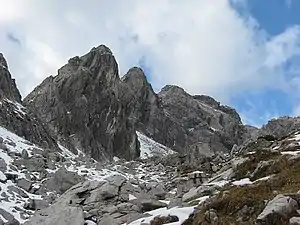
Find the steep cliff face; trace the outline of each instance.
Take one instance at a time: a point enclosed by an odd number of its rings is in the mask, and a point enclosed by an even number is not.
[[[28,96],[25,100],[25,104],[36,111],[44,122],[48,124],[51,130],[56,133],[61,141],[69,144],[66,146],[75,151],[77,149],[83,151],[96,159],[110,159],[114,156],[123,157],[129,159],[136,157],[139,150],[136,133],[133,124],[128,117],[128,113],[130,113],[130,106],[120,100],[120,79],[118,73],[118,65],[111,51],[106,47],[101,45],[83,56],[70,59],[68,63],[58,71],[58,75],[54,77],[49,77]]]
[[[4,99],[5,98],[9,100],[18,102],[19,104],[21,101],[21,96],[16,86],[15,80],[13,79],[12,78],[10,73],[8,69],[8,65],[2,53],[0,53],[0,99]]]
[[[130,96],[131,100],[122,98],[122,101],[128,102],[131,106],[130,120],[133,120],[136,128],[138,130],[160,143],[178,151],[182,153],[186,144],[186,137],[185,132],[182,126],[175,121],[168,117],[164,110],[160,97],[154,92],[152,86],[148,82],[145,75],[141,69],[137,68],[134,68],[129,70],[127,74],[122,78],[123,84],[127,89],[127,97]]]
[[[241,144],[251,133],[249,129],[242,125],[240,117],[235,110],[227,106],[220,105],[220,103],[208,96],[202,96],[198,95],[194,96],[188,94],[180,87],[168,85],[169,86],[164,87],[158,95],[161,100],[163,109],[166,115],[179,126],[181,126],[184,131],[183,137],[185,137],[184,142],[179,143],[187,152],[195,151],[201,154],[206,154],[210,155],[217,152],[227,152],[232,148],[234,144]]]
[[[17,88],[15,81],[12,77],[9,71],[7,63],[3,55],[0,52],[0,126],[2,126],[22,137],[24,137],[28,140],[34,143],[47,149],[54,150],[58,149],[55,138],[51,135],[47,128],[47,126],[40,121],[33,112],[30,111],[22,105],[20,92]]]

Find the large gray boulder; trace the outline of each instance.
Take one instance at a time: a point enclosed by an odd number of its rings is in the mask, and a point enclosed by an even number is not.
[[[261,214],[257,217],[257,221],[261,223],[268,224],[273,224],[280,219],[284,219],[286,220],[290,218],[290,216],[296,215],[297,213],[298,205],[297,201],[290,197],[279,194],[273,199],[269,202]]]
[[[72,172],[69,171],[64,168],[61,168],[55,172],[46,182],[45,184],[48,190],[52,191],[56,191],[58,194],[62,194],[63,193],[73,186],[83,181],[85,179],[76,173]]]

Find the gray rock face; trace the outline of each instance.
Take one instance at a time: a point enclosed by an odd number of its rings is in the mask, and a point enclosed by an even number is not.
[[[168,85],[169,86],[164,87],[158,95],[161,100],[165,114],[175,122],[179,126],[183,129],[182,139],[177,140],[178,147],[184,149],[190,153],[191,151],[195,154],[211,155],[216,152],[227,152],[232,148],[234,144],[241,144],[247,137],[251,136],[250,131],[248,128],[242,125],[240,117],[235,110],[227,106],[223,106],[212,98],[207,96],[192,96],[187,93],[180,87]]]
[[[127,116],[131,109],[127,102],[120,101],[121,93],[119,93],[121,80],[118,75],[118,66],[116,61],[110,50],[106,47],[102,45],[94,49],[82,57],[75,57],[69,60],[69,62],[58,71],[58,75],[54,77],[49,77],[28,96],[25,100],[26,105],[36,111],[45,123],[47,123],[52,131],[58,135],[61,140],[67,142],[67,147],[75,152],[77,148],[87,153],[96,159],[112,159],[113,156],[123,157],[129,159],[134,158],[139,155],[137,138],[133,124]]]
[[[265,125],[260,129],[259,134],[260,136],[267,135],[272,135],[278,138],[281,138],[286,136],[292,132],[300,129],[300,117],[279,117],[281,118],[271,120]]]
[[[2,53],[0,53],[0,100],[5,98],[12,101],[21,102],[21,96],[18,90],[14,79],[12,79],[11,75],[8,70],[8,66],[6,61]]]
[[[39,224],[48,225],[58,225],[56,224],[65,225],[81,225],[85,224],[84,219],[83,212],[81,208],[77,207],[69,207],[71,206],[63,208],[59,207],[56,207],[56,205],[53,205],[53,206],[44,210],[41,212],[37,212],[35,216],[28,222],[27,222],[23,225],[41,225]]]
[[[22,105],[20,92],[17,88],[15,81],[11,76],[6,61],[0,52],[0,125],[15,133],[20,136],[25,138],[30,141],[45,148],[50,148],[54,150],[58,148],[52,134],[48,131],[46,126],[37,118],[35,114],[24,107]]]

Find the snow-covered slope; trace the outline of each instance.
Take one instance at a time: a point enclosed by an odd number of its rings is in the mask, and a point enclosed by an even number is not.
[[[20,137],[0,126],[0,197],[0,208],[6,212],[14,216],[18,221],[22,222],[26,220],[32,212],[26,212],[23,207],[26,202],[27,204],[29,199],[41,199],[41,196],[27,192],[27,191],[19,189],[14,181],[17,179],[26,179],[26,170],[16,168],[13,164],[13,162],[16,158],[21,157],[22,153],[25,154],[25,150],[29,158],[32,154],[32,148],[40,149],[31,143]],[[9,221],[4,217],[4,216],[0,214],[0,218],[5,222]],[[16,210],[16,208],[21,209],[23,210]]]
[[[133,161],[129,162],[119,159],[112,163],[101,164],[90,158],[81,152],[76,155],[58,143],[62,152],[50,152],[43,149],[22,138],[0,126],[0,222],[11,222],[13,219],[22,223],[31,217],[35,211],[33,201],[46,206],[51,202],[48,198],[56,199],[59,195],[55,190],[48,189],[47,182],[50,179],[62,168],[71,173],[76,174],[86,180],[95,181],[103,181],[107,178],[114,175],[120,175],[131,181],[134,185],[137,184],[147,187],[159,183],[166,183],[166,178],[165,171],[161,168],[157,168],[144,162]],[[142,158],[146,158],[157,155],[161,156],[174,153],[173,151],[157,143],[139,132],[139,137],[141,144],[142,154]],[[132,193],[131,200],[136,198]]]
[[[169,148],[165,146],[160,144],[149,138],[143,134],[139,132],[137,132],[138,138],[140,142],[140,151],[141,149],[140,157],[143,159],[149,158],[155,156],[165,156],[170,154],[174,154],[175,152]]]

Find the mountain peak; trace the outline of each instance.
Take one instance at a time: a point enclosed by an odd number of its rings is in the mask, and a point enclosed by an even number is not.
[[[19,90],[18,91],[14,78],[13,80],[10,73],[8,70],[8,65],[2,53],[0,53],[0,99],[5,98],[13,101],[20,102],[21,102],[21,96]]]
[[[123,76],[122,80],[126,82],[130,80],[141,80],[147,82],[147,79],[145,74],[143,70],[139,67],[133,67],[129,69],[127,73]]]
[[[187,94],[184,89],[176,85],[167,85],[163,87],[159,93],[159,95],[162,95],[167,93],[180,94]]]
[[[0,53],[0,66],[5,68],[8,69],[8,67],[7,62],[2,53]]]
[[[113,55],[112,51],[105,45],[102,44],[97,47],[93,47],[91,51],[96,51],[100,53],[101,54],[109,54]]]

